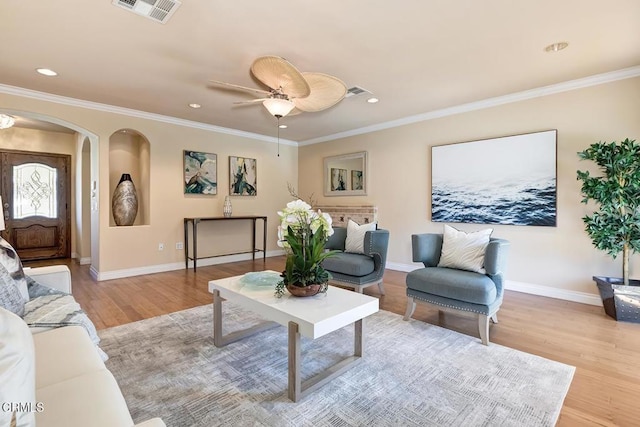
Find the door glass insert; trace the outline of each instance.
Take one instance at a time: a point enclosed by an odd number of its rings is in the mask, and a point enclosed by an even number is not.
[[[34,163],[28,163],[13,167],[13,219],[22,219],[34,216],[42,216],[48,218],[56,218],[58,210],[57,207],[57,170],[44,164]]]

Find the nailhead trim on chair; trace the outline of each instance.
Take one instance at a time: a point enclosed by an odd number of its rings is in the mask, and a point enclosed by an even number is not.
[[[479,311],[473,310],[466,308],[462,308],[450,305],[440,303],[431,301],[426,299],[424,299],[414,295],[408,295],[411,297],[425,302],[434,305],[436,305],[453,309],[460,311],[473,312],[471,313],[482,314],[484,315],[485,313]],[[492,316],[500,310],[495,310],[494,312],[486,314],[488,316]]]

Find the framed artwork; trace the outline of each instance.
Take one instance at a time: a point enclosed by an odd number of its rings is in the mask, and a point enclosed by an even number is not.
[[[347,191],[347,169],[335,168],[331,168],[331,184],[330,191]]]
[[[249,196],[257,196],[257,163],[256,159],[246,158],[243,157],[229,156],[230,188],[230,195]]]
[[[432,147],[432,170],[431,219],[435,222],[498,224],[536,226],[556,226],[557,196],[556,182],[557,170],[557,129],[539,132]]]
[[[352,170],[351,173],[351,190],[363,190],[363,172],[360,170]]]
[[[217,195],[217,155],[212,153],[207,153],[195,151],[183,150],[184,180],[184,194]]]
[[[323,192],[325,196],[359,196],[367,194],[367,173],[368,167],[367,156],[367,152],[357,152],[333,156],[325,157],[323,161]]]

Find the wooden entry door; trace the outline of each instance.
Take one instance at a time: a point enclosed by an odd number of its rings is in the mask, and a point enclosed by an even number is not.
[[[22,260],[31,260],[70,257],[71,250],[70,239],[70,156],[66,155],[4,150],[0,151],[1,167],[0,177],[1,181],[2,208],[5,224],[4,238],[13,245]]]

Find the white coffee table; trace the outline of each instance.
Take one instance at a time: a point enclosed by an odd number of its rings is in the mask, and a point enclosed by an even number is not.
[[[286,293],[281,299],[274,296],[274,288],[256,288],[244,286],[240,279],[244,276],[237,276],[229,278],[209,281],[209,290],[213,295],[213,321],[214,341],[215,347],[221,347],[279,324],[288,327],[288,397],[296,402],[309,393],[327,383],[359,362],[363,354],[363,322],[364,318],[378,311],[378,299],[341,288],[330,286],[326,294],[321,294],[311,297],[295,297]],[[301,364],[300,335],[315,339],[351,324],[355,324],[354,345],[354,354],[319,374],[302,382],[301,377]],[[223,336],[222,331],[222,303],[223,299],[233,302],[263,317],[267,322]]]

